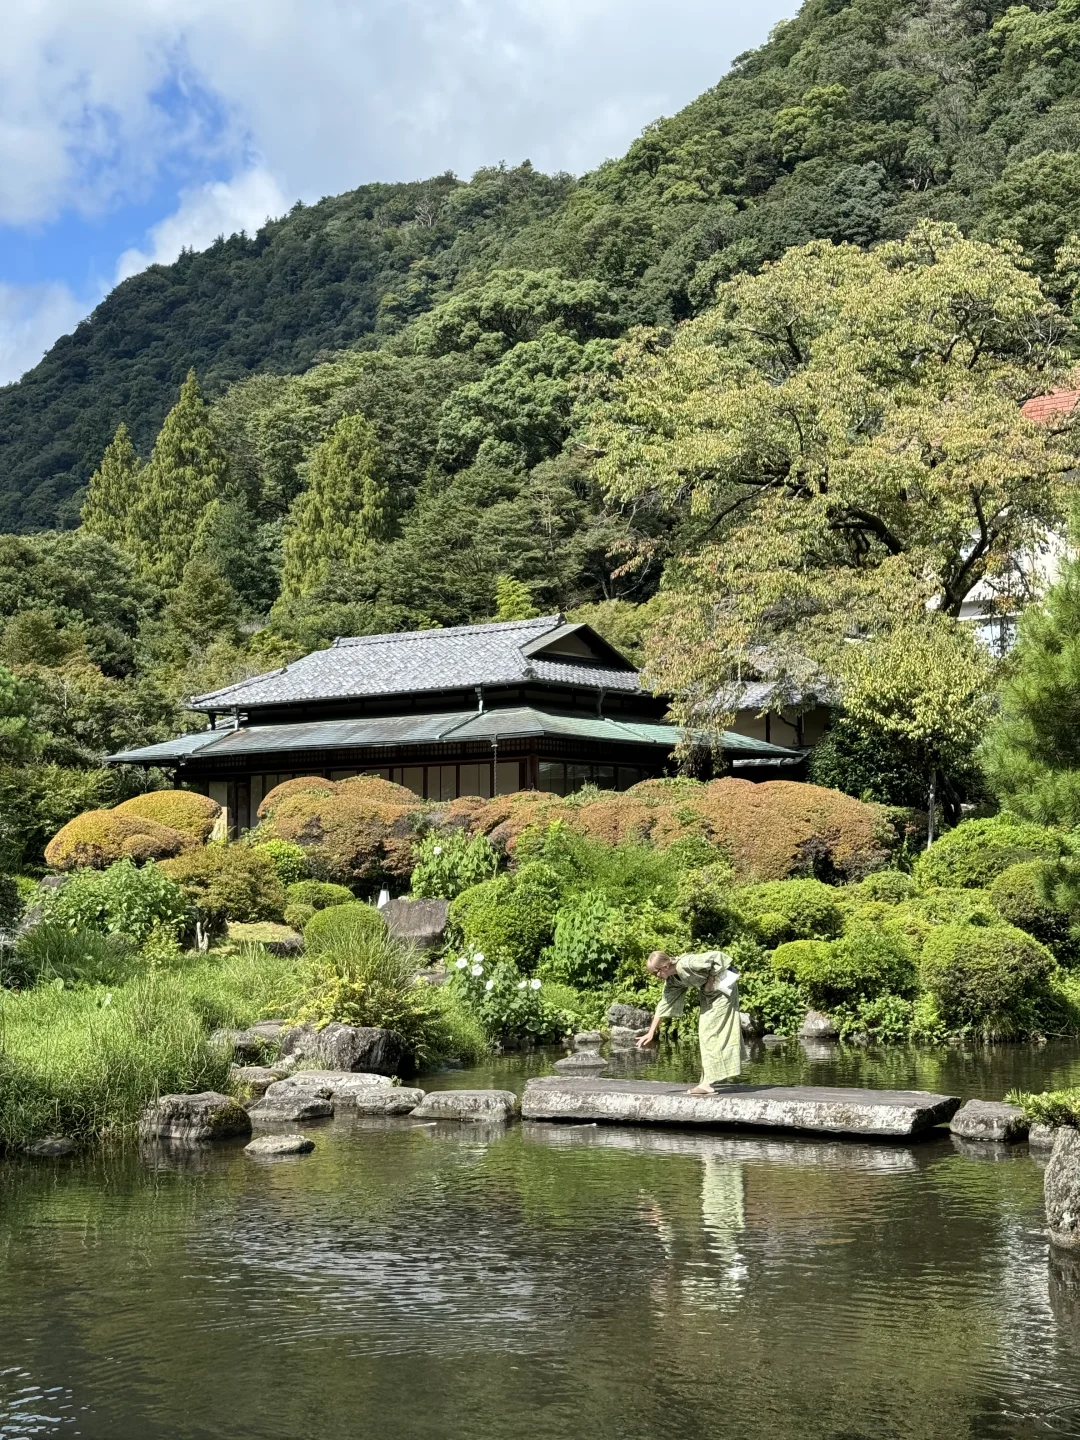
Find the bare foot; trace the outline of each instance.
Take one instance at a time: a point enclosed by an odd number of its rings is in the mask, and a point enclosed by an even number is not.
[[[689,1096],[711,1096],[715,1093],[711,1086],[698,1085],[686,1092]]]

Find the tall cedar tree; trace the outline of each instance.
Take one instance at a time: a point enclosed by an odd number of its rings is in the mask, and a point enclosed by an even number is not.
[[[197,539],[205,512],[224,486],[226,459],[211,426],[194,371],[190,370],[181,388],[179,400],[167,416],[155,444],[150,461],[144,469],[132,513],[130,547],[141,568],[165,586],[178,585]]]
[[[81,511],[82,525],[87,531],[123,548],[129,548],[132,540],[131,520],[139,489],[141,466],[126,425],[121,421],[90,481],[87,496]]]
[[[307,484],[290,509],[283,540],[283,590],[286,596],[296,597],[312,592],[335,568],[359,569],[366,546],[386,533],[388,491],[380,476],[381,464],[375,430],[361,414],[343,416],[314,452],[307,468]]]
[[[1028,609],[1021,621],[1010,674],[1001,689],[999,713],[983,747],[983,761],[990,784],[1004,807],[1039,823],[1074,826],[1080,823],[1080,560],[1072,558],[1064,563],[1058,580],[1049,589],[1042,604]]]

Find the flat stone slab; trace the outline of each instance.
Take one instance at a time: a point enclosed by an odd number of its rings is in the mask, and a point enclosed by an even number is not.
[[[401,1087],[369,1087],[365,1089],[358,1088],[336,1098],[339,1109],[346,1108],[361,1116],[387,1116],[411,1114],[424,1100],[426,1094],[421,1088]]]
[[[254,1157],[276,1157],[309,1153],[315,1149],[315,1142],[307,1136],[298,1133],[266,1135],[257,1137],[244,1147],[245,1153]]]
[[[423,1120],[476,1121],[507,1121],[517,1113],[518,1101],[513,1092],[502,1090],[483,1090],[449,1089],[428,1093],[420,1105],[412,1111],[412,1118]]]
[[[963,1140],[989,1142],[1005,1144],[1021,1141],[1027,1137],[1028,1126],[1021,1107],[1003,1102],[973,1099],[965,1102],[949,1123],[951,1133]]]
[[[250,1119],[261,1123],[298,1122],[331,1117],[335,1111],[332,1099],[308,1091],[274,1096],[268,1094],[250,1106],[248,1112]]]
[[[873,1090],[835,1087],[734,1086],[719,1088],[713,1096],[690,1096],[685,1083],[557,1077],[528,1080],[522,1100],[522,1116],[528,1120],[591,1122],[633,1125],[681,1125],[813,1132],[845,1136],[911,1137],[949,1120],[960,1106],[960,1098],[926,1092]]]
[[[217,1141],[251,1134],[251,1121],[246,1111],[234,1098],[217,1092],[202,1092],[194,1094],[176,1094],[162,1096],[145,1111],[139,1122],[140,1139],[157,1139],[191,1143]]]
[[[265,1093],[272,1098],[303,1093],[341,1100],[346,1100],[355,1094],[366,1093],[372,1090],[391,1090],[397,1088],[391,1078],[380,1074],[357,1072],[321,1070],[296,1070],[270,1085]]]

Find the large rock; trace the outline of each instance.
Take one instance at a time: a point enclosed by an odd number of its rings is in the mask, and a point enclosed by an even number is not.
[[[414,949],[425,952],[440,947],[445,941],[448,921],[449,901],[444,899],[394,899],[385,903],[380,910],[391,936],[411,945]]]
[[[367,1071],[389,1076],[398,1074],[408,1058],[404,1042],[394,1031],[373,1027],[358,1027],[332,1022],[320,1029],[310,1023],[283,1030],[280,1038],[281,1056],[314,1060],[327,1069],[341,1071]]]
[[[609,1045],[612,1052],[626,1052],[637,1048],[637,1040],[643,1032],[626,1026],[618,1026],[612,1025],[609,1030]]]
[[[268,1093],[260,1100],[249,1106],[248,1113],[252,1119],[261,1123],[299,1122],[331,1117],[334,1113],[334,1104],[331,1098],[308,1091],[273,1095]]]
[[[527,1081],[521,1107],[526,1120],[558,1120],[636,1125],[691,1125],[731,1128],[748,1127],[857,1136],[910,1137],[949,1120],[961,1104],[958,1098],[933,1093],[854,1089],[843,1087],[793,1087],[741,1084],[724,1087],[709,1096],[689,1095],[687,1084],[562,1076]]]
[[[74,1154],[77,1148],[76,1141],[70,1137],[62,1136],[50,1136],[31,1143],[27,1148],[27,1154],[34,1158],[45,1159],[61,1158]]]
[[[218,1029],[213,1032],[210,1037],[211,1044],[228,1052],[235,1062],[244,1065],[258,1064],[264,1057],[270,1046],[268,1042],[250,1030]]]
[[[754,1040],[762,1038],[763,1026],[757,1016],[742,1010],[739,1015],[740,1026],[742,1035],[745,1040]]]
[[[248,1112],[232,1097],[213,1091],[187,1095],[164,1095],[144,1112],[139,1125],[139,1134],[141,1139],[160,1139],[192,1143],[218,1141],[251,1134],[252,1126]]]
[[[282,1072],[271,1067],[246,1065],[233,1065],[230,1070],[230,1079],[234,1087],[243,1094],[245,1098],[260,1098],[271,1085],[281,1078]]]
[[[607,1013],[607,1017],[610,1027],[626,1027],[639,1032],[647,1029],[652,1021],[652,1012],[646,1009],[626,1004],[618,1003],[610,1006]]]
[[[812,1010],[808,1012],[798,1032],[799,1039],[822,1040],[834,1040],[838,1038],[839,1030],[831,1017],[824,1013]]]
[[[269,1134],[257,1137],[245,1147],[245,1153],[254,1157],[274,1157],[310,1153],[315,1147],[315,1142],[307,1136],[297,1134]]]
[[[603,1041],[603,1034],[597,1030],[577,1032],[572,1038],[573,1050],[589,1052],[598,1050]]]
[[[952,1134],[964,1140],[1009,1143],[1021,1141],[1028,1135],[1028,1126],[1021,1107],[1003,1102],[973,1099],[967,1101],[954,1116],[949,1127]]]
[[[518,1112],[519,1102],[513,1092],[502,1090],[462,1090],[430,1091],[423,1101],[412,1113],[413,1119],[476,1121],[508,1121]]]
[[[606,1068],[607,1061],[596,1051],[584,1050],[577,1050],[569,1055],[553,1063],[553,1069],[560,1073],[595,1073]]]
[[[306,1093],[343,1100],[359,1092],[366,1092],[373,1089],[388,1090],[396,1088],[392,1078],[379,1074],[361,1072],[299,1069],[282,1078],[276,1080],[266,1091],[272,1096]]]
[[[343,1097],[339,1097],[338,1104],[345,1104],[359,1116],[389,1116],[410,1114],[424,1101],[425,1093],[422,1089],[401,1086],[393,1087],[369,1087],[365,1089],[358,1089]]]
[[[1063,1249],[1080,1249],[1080,1131],[1071,1126],[1063,1126],[1058,1129],[1052,1153],[1044,1175],[1044,1201],[1051,1243]]]
[[[1037,1123],[1029,1127],[1028,1138],[1029,1147],[1033,1149],[1052,1151],[1055,1142],[1059,1127],[1041,1123]]]

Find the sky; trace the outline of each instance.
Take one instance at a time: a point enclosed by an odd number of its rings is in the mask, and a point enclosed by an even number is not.
[[[737,54],[763,42],[776,22],[795,12],[795,0],[390,0],[6,0],[0,63],[0,384],[16,379],[91,310],[115,284],[151,263],[172,261],[183,247],[204,248],[219,234],[256,230],[267,217],[371,181],[416,179],[450,170],[466,178],[482,165],[530,159],[539,169],[580,173],[623,151],[648,122],[678,109],[719,80]]]

